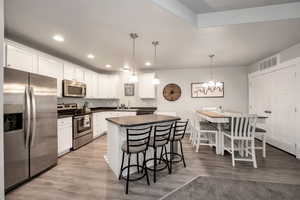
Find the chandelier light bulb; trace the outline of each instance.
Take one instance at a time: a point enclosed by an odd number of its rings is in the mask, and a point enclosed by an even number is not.
[[[218,81],[217,83],[216,81],[216,87],[222,87],[223,85],[224,84]]]
[[[204,82],[206,83],[204,83],[201,85],[205,88],[208,88],[208,83]]]
[[[209,81],[208,84],[209,87],[215,87],[215,85],[216,85],[214,81]]]
[[[159,85],[160,84],[160,80],[158,78],[154,78],[152,82],[154,85]]]

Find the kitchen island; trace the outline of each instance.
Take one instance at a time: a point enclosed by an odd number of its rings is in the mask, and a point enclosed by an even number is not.
[[[120,117],[114,117],[106,119],[108,124],[107,139],[107,153],[105,159],[108,164],[111,168],[117,177],[119,176],[119,171],[121,166],[122,156],[122,152],[121,148],[122,144],[126,141],[126,128],[141,128],[145,127],[158,125],[174,122],[181,119],[178,117],[163,115],[157,115],[153,114],[153,115],[126,116]],[[147,158],[151,158],[153,155],[153,151],[150,147],[147,152]],[[135,164],[136,160],[134,156],[132,158],[132,164]],[[135,172],[135,168],[129,172],[133,173]],[[127,163],[127,158],[126,156],[124,163]],[[157,154],[160,155],[160,148]],[[142,156],[141,154],[139,159],[142,160]]]

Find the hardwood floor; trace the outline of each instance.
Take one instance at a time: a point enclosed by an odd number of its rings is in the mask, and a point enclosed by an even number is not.
[[[106,136],[103,136],[78,150],[70,153],[60,158],[56,167],[36,178],[30,182],[9,193],[6,197],[7,200],[50,200],[54,199],[65,200],[69,199],[88,200],[118,199],[143,200],[158,199],[193,178],[199,175],[245,180],[251,180],[278,183],[300,184],[300,160],[284,152],[268,146],[267,151],[267,158],[263,159],[259,150],[257,153],[258,169],[254,169],[251,163],[237,162],[235,169],[231,165],[231,157],[228,153],[224,156],[217,156],[212,148],[208,147],[200,147],[199,153],[193,152],[191,145],[184,139],[184,149],[187,166],[187,168],[183,168],[182,162],[174,165],[173,174],[170,175],[165,171],[158,173],[157,182],[155,185],[152,180],[152,174],[150,174],[151,181],[151,185],[147,187],[146,180],[143,179],[137,182],[131,182],[129,188],[129,195],[124,194],[125,181],[119,181],[105,162],[103,157],[106,152]]]

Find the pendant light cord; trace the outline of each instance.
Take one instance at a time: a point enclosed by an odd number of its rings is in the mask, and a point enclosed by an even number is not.
[[[155,66],[157,59],[157,46],[159,45],[159,41],[153,41],[152,43],[154,47],[154,63],[153,63]]]
[[[138,39],[138,35],[135,33],[131,33],[130,36],[132,38],[133,42],[132,54],[133,66],[133,71],[134,75],[136,73],[136,69],[135,54],[135,41],[137,37]]]
[[[215,55],[214,54],[210,54],[212,55],[209,55],[210,59],[210,74],[211,78],[210,76],[212,82],[213,80],[214,82],[213,77],[214,79],[213,74],[213,59]]]

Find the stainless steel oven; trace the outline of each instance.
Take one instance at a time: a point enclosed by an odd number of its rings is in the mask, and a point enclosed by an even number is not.
[[[85,83],[77,82],[78,81],[63,80],[63,96],[66,97],[85,97],[86,95],[86,85]]]
[[[77,149],[82,146],[88,143],[93,140],[93,133],[92,131],[93,127],[92,114],[82,114],[84,115],[74,116],[73,119],[73,149]]]

